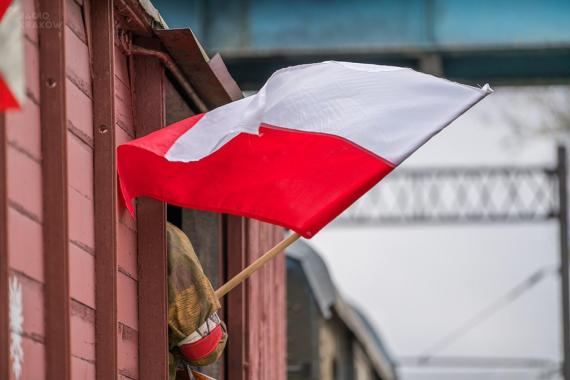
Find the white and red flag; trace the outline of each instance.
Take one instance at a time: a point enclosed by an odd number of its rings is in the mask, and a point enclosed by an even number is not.
[[[184,207],[245,216],[287,227],[305,237],[311,237],[364,194],[430,138],[491,92],[489,87],[478,88],[459,84],[404,68],[331,61],[291,67],[275,72],[257,94],[181,121],[118,147],[118,167],[121,190],[128,208],[133,211],[132,199],[136,197],[146,196]]]
[[[23,50],[23,31],[21,5],[20,0],[0,0],[0,112],[10,109],[19,109],[25,97],[25,85],[24,80],[25,76]]]

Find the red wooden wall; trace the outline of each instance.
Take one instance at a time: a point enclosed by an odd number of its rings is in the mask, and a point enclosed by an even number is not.
[[[119,330],[118,343],[118,370],[121,375],[129,379],[138,379],[138,349],[137,276],[138,272],[137,265],[137,224],[122,205],[121,201],[117,201],[117,264],[118,268],[117,285],[117,314]],[[115,126],[116,146],[135,138],[135,129],[133,113],[133,101],[131,94],[128,60],[118,45],[117,39],[115,39],[114,60]],[[117,23],[123,20],[117,16]]]
[[[8,256],[9,278],[13,290],[19,288],[22,293],[11,291],[12,310],[18,309],[17,301],[22,299],[23,327],[21,339],[24,357],[22,379],[43,379],[45,374],[44,315],[44,297],[43,244],[42,226],[43,222],[41,148],[39,64],[38,31],[30,23],[25,23],[26,87],[27,98],[21,112],[10,112],[5,115],[5,122],[7,143],[6,150],[7,176],[7,196]],[[34,0],[27,0],[22,3],[26,14],[31,15],[34,11]],[[35,364],[33,366],[25,365],[28,361]],[[15,368],[10,373],[12,380]]]
[[[39,42],[42,31],[34,21],[46,17],[34,0],[24,0],[25,52],[27,88],[27,99],[21,111],[5,113],[8,209],[7,213],[8,239],[8,257],[10,281],[20,287],[23,304],[23,331],[22,336],[23,358],[21,379],[41,379],[46,377],[45,318],[44,238],[43,233],[42,150],[41,129],[51,126],[41,126],[40,71]],[[95,251],[93,98],[91,64],[86,22],[91,16],[81,0],[65,0],[65,24],[63,28],[65,47],[65,94],[67,114],[67,184],[69,255],[69,313],[71,362],[71,379],[95,379]],[[121,379],[138,379],[137,310],[137,245],[136,224],[122,206],[117,206],[116,214],[117,248],[117,267],[118,371]],[[116,144],[134,138],[134,130],[127,63],[127,58],[116,48],[115,63]]]
[[[92,90],[89,52],[82,4],[71,0],[65,0],[65,58],[67,121],[68,222],[69,228],[69,294],[71,298],[70,326],[71,330],[71,378],[95,379],[95,285],[94,266],[95,260],[94,215],[93,127]]]
[[[247,312],[248,336],[247,340],[249,351],[247,379],[258,380],[268,379],[285,380],[286,376],[286,353],[284,349],[286,345],[286,321],[283,315],[286,307],[285,257],[283,253],[257,273],[252,276],[247,284]],[[284,238],[284,231],[269,224],[255,221],[248,221],[249,237],[248,243],[249,253],[249,262],[252,262]]]
[[[286,376],[286,322],[285,315],[286,286],[285,259],[284,255],[279,255],[251,276],[247,281],[228,294],[226,302],[227,321],[230,337],[227,353],[227,377],[232,380],[262,380],[267,379],[284,380]],[[232,277],[284,238],[284,230],[266,223],[234,217],[229,217],[227,221],[228,277]]]
[[[134,57],[127,57],[118,43],[117,29],[131,30],[134,22],[142,23],[132,15],[125,17],[124,10],[137,1],[121,0],[22,0],[25,35],[26,89],[27,98],[22,110],[0,115],[0,228],[0,250],[7,249],[7,260],[0,260],[0,353],[6,353],[10,339],[6,331],[8,281],[12,284],[11,309],[18,312],[21,299],[22,331],[15,331],[23,351],[20,379],[77,380],[144,379],[148,373],[139,370],[140,363],[165,363],[166,356],[157,360],[138,345],[149,331],[139,332],[141,325],[154,321],[139,313],[139,270],[146,245],[138,246],[137,242],[154,236],[137,235],[137,221],[132,219],[119,201],[116,183],[114,147],[140,134],[135,125],[138,102],[133,97],[136,81]],[[264,268],[225,300],[226,320],[229,326],[230,340],[225,366],[225,379],[284,379],[286,375],[285,346],[285,277],[284,258],[280,257]],[[282,239],[283,229],[258,222],[229,217],[228,226],[220,229],[222,263],[227,267],[226,279]],[[39,28],[37,21],[45,17],[55,23],[53,29]],[[157,91],[155,104],[163,100],[161,91]],[[62,53],[61,59],[51,59],[54,51]],[[162,334],[162,326],[154,326],[151,330]],[[11,379],[16,380],[13,367],[8,371]],[[66,220],[54,223],[62,214]],[[56,191],[62,183],[66,191]],[[0,377],[7,372],[3,365]]]

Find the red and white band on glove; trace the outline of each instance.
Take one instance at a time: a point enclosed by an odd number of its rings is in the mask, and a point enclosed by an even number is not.
[[[214,352],[220,343],[223,337],[223,328],[221,320],[216,313],[214,313],[194,332],[179,343],[178,346],[181,351],[186,358],[191,361],[197,361],[205,358]]]

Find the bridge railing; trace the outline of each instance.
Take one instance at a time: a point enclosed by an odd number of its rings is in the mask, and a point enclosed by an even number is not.
[[[544,167],[446,167],[444,168],[425,168],[396,170],[340,216],[334,224],[338,225],[440,223],[471,223],[541,221],[558,217],[559,197],[557,169]]]

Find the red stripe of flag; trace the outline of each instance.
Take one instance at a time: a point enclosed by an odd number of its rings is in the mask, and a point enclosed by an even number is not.
[[[6,83],[3,79],[2,75],[0,73],[0,111],[5,111],[6,109],[19,108],[19,103]]]
[[[394,167],[381,158],[344,139],[330,135],[281,129],[263,125],[260,130],[260,136],[242,133],[207,157],[195,162],[170,162],[164,156],[176,139],[193,126],[204,115],[199,115],[177,123],[167,128],[118,147],[118,167],[120,178],[129,178],[128,183],[121,181],[121,190],[127,205],[132,212],[132,199],[139,196],[148,196],[183,207],[240,215],[288,227],[306,237],[311,237],[391,171]]]
[[[0,0],[0,22],[1,20],[10,4],[11,4],[12,0]]]

